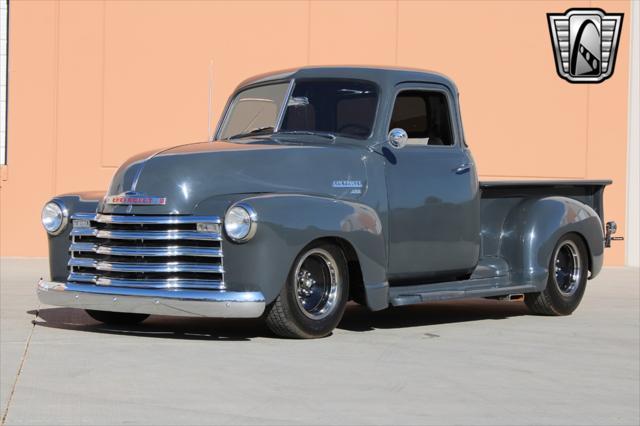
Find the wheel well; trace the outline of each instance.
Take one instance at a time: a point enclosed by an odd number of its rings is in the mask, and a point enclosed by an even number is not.
[[[583,242],[585,247],[586,247],[588,263],[588,268],[589,272],[592,272],[593,257],[592,256],[591,249],[586,239],[583,235],[579,233],[575,233],[582,241]]]
[[[337,237],[325,237],[313,241],[313,242],[322,241],[336,245],[340,247],[345,256],[348,265],[349,283],[349,300],[353,300],[361,304],[365,304],[366,302],[364,283],[361,267],[357,254],[351,243],[343,238]]]
[[[565,235],[565,236],[571,234],[577,236],[583,243],[585,247],[587,252],[588,268],[589,272],[592,272],[592,268],[593,260],[592,256],[591,249],[585,237],[580,233],[573,231],[575,232],[570,232],[566,234]]]

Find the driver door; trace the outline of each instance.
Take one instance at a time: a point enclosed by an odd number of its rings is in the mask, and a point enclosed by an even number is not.
[[[461,141],[461,129],[458,125],[452,94],[441,85],[410,85],[398,87],[388,129],[401,128],[407,132],[409,138],[406,147],[399,149],[384,149],[386,158],[386,178],[389,207],[389,278],[392,283],[420,283],[450,281],[467,277],[478,263],[480,243],[479,204],[479,194],[476,170],[470,153]]]

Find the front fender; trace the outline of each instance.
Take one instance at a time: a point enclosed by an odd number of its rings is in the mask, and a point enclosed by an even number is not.
[[[567,233],[573,232],[578,234],[584,239],[589,250],[591,277],[595,277],[602,267],[604,250],[602,222],[597,214],[590,206],[566,197],[547,197],[545,198],[527,199],[515,206],[507,216],[503,226],[499,252],[501,256],[507,260],[511,268],[512,281],[521,284],[533,284],[539,290],[543,290],[546,285],[551,254],[560,237]]]
[[[223,247],[224,253],[225,280],[229,288],[236,290],[259,290],[264,294],[267,304],[275,300],[286,280],[295,258],[306,245],[319,238],[340,238],[352,245],[358,257],[365,285],[378,286],[386,282],[386,247],[382,229],[382,224],[375,210],[365,205],[355,202],[310,195],[290,194],[276,194],[252,196],[239,200],[256,210],[258,217],[257,231],[252,240],[243,244],[238,244],[225,240]]]
[[[54,236],[47,233],[48,239],[50,275],[52,281],[61,282],[66,281],[68,274],[67,264],[69,260],[69,248],[70,244],[69,235],[72,225],[70,220],[66,228],[59,234]],[[91,191],[70,194],[58,195],[51,200],[59,204],[66,209],[70,217],[76,213],[95,213],[99,203],[105,195],[105,191]]]

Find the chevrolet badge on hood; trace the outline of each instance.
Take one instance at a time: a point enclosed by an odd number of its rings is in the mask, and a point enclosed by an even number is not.
[[[162,197],[148,196],[144,194],[130,191],[115,195],[105,197],[105,201],[107,204],[118,205],[166,205],[166,198]]]

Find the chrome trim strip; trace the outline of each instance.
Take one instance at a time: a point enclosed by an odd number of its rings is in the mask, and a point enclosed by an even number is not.
[[[224,282],[220,280],[210,280],[190,279],[172,278],[163,280],[153,279],[127,279],[102,277],[88,273],[79,273],[73,272],[69,274],[68,281],[93,284],[103,286],[143,288],[172,289],[187,289],[191,288],[196,289],[224,290],[225,286]]]
[[[101,277],[96,280],[95,284],[101,286],[121,287],[140,288],[167,289],[187,289],[224,290],[225,288],[224,282],[217,280],[197,280],[179,279],[157,280],[137,280],[117,279]]]
[[[96,252],[98,246],[96,244],[92,243],[76,243],[72,242],[69,248],[69,252]]]
[[[207,223],[213,223],[218,224],[222,223],[220,217],[214,216],[133,216],[97,214],[93,220],[99,223],[122,224],[184,224]]]
[[[95,220],[96,214],[94,213],[76,213],[71,216],[72,221],[74,219],[94,220]]]
[[[82,219],[89,220],[101,223],[126,224],[179,224],[212,223],[220,224],[222,221],[220,217],[216,216],[146,216],[124,215],[111,215],[87,213],[77,213],[71,216],[71,219]]]
[[[92,243],[71,243],[69,252],[89,252],[106,255],[117,256],[133,256],[156,257],[185,256],[212,257],[218,258],[223,257],[222,250],[218,248],[204,247],[189,247],[177,246],[155,247],[119,246],[105,246]]]
[[[138,231],[102,230],[96,232],[96,238],[118,239],[135,240],[221,240],[221,237],[219,233],[208,233],[193,231],[172,230],[160,231]]]
[[[163,273],[182,272],[205,273],[224,273],[222,266],[209,264],[173,262],[161,263],[136,263],[116,262],[100,261],[90,258],[79,258],[71,257],[67,266],[94,268],[99,271],[130,272],[150,272]]]
[[[193,231],[175,230],[153,231],[135,231],[113,230],[99,230],[92,228],[73,228],[70,234],[72,236],[92,236],[105,239],[138,240],[210,240],[221,241],[221,233],[210,233]]]
[[[40,280],[37,287],[38,296],[41,303],[49,305],[120,312],[128,312],[180,316],[243,318],[256,318],[261,316],[265,308],[265,299],[261,292],[238,292],[190,290],[169,290],[126,288],[55,282]]]
[[[98,275],[89,273],[86,273],[70,272],[67,279],[70,281],[79,282],[83,282],[96,283],[99,277]]]
[[[96,236],[98,231],[96,230],[98,229],[90,228],[72,228],[71,233],[70,231],[70,236],[74,237],[77,236],[82,236],[80,237],[87,236]]]

